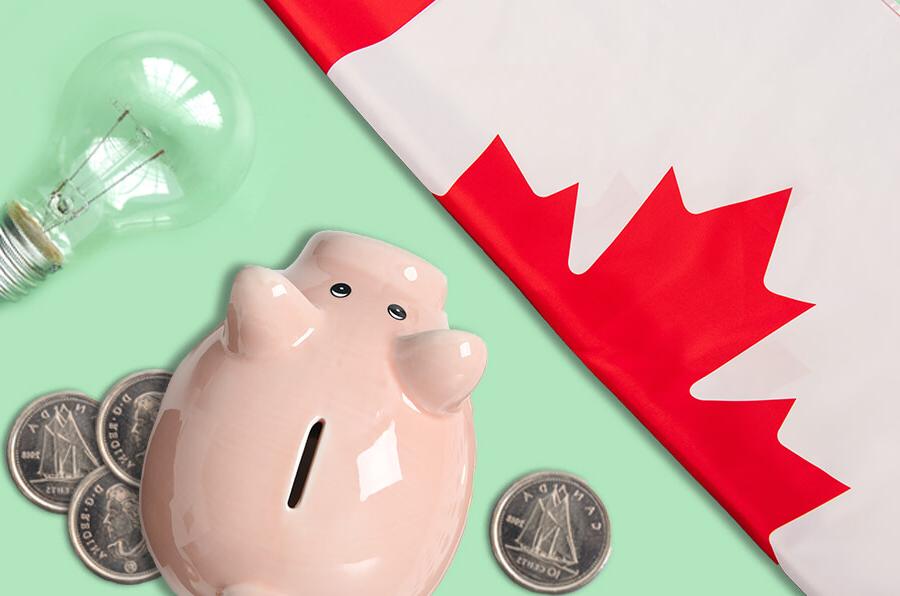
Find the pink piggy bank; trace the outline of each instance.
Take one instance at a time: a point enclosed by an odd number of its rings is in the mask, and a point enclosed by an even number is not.
[[[485,344],[475,335],[448,329],[444,305],[447,281],[439,270],[411,254],[375,240],[346,233],[324,232],[314,235],[295,262],[284,273],[253,267],[242,270],[234,281],[226,321],[186,357],[177,370],[164,397],[145,460],[140,498],[143,528],[152,553],[167,583],[176,593],[237,596],[312,595],[415,595],[432,593],[448,566],[460,539],[470,499],[475,447],[469,396],[482,375],[486,360]]]

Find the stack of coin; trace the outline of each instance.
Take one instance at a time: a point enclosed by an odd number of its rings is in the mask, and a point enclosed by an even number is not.
[[[100,403],[81,393],[70,391],[55,393],[37,399],[23,410],[12,427],[8,442],[8,467],[17,487],[32,502],[52,512],[68,512],[68,532],[76,553],[89,568],[103,578],[121,583],[130,584],[146,581],[159,575],[142,534],[139,511],[139,488],[144,456],[151,431],[171,374],[165,371],[149,370],[130,375],[116,384]]]

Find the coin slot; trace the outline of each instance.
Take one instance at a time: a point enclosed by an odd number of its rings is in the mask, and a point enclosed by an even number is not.
[[[288,500],[288,507],[292,509],[296,507],[302,498],[304,491],[318,446],[321,439],[325,424],[325,420],[318,420],[309,430]]]

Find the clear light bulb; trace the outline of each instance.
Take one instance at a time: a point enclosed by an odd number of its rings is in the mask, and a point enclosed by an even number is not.
[[[250,165],[254,146],[254,124],[249,102],[236,72],[222,56],[197,42],[177,34],[161,32],[139,32],[111,39],[89,54],[76,69],[65,87],[53,146],[57,147],[54,163],[45,165],[35,189],[6,205],[0,225],[0,297],[15,300],[69,260],[79,246],[121,233],[190,224],[209,215],[240,185]]]

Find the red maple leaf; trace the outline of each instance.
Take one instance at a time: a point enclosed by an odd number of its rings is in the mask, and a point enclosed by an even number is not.
[[[701,401],[690,396],[691,385],[814,305],[770,293],[762,281],[791,191],[787,190],[694,215],[685,209],[673,170],[669,171],[613,243],[585,274],[573,274],[567,265],[578,185],[543,198],[533,193],[499,136],[439,201],[512,280],[582,361],[712,494],[770,556],[774,558],[768,535],[775,529],[842,493],[847,487],[779,443],[776,435],[794,399],[743,402]]]

